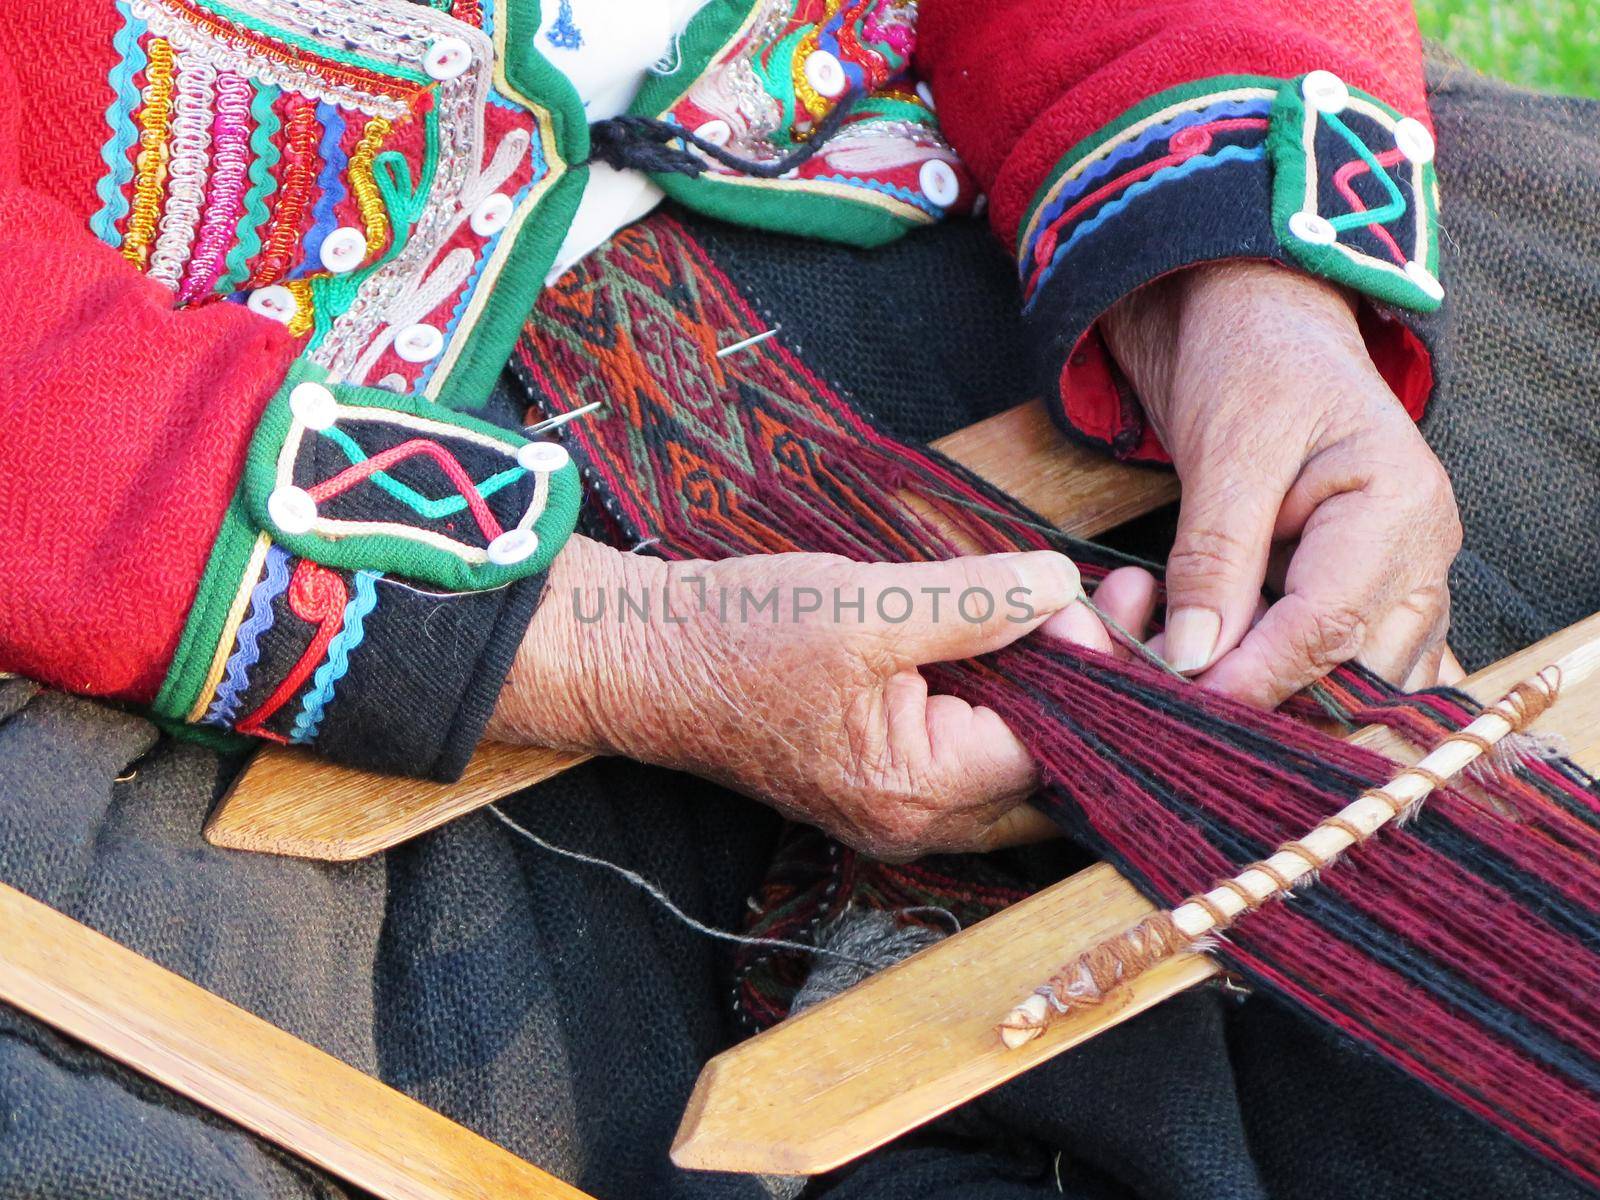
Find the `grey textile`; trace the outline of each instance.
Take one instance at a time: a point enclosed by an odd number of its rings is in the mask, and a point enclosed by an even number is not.
[[[199,840],[200,821],[233,763],[161,736],[144,720],[14,682],[0,684],[0,877],[428,1103],[604,1199],[766,1197],[763,1181],[676,1173],[664,1151],[700,1063],[728,1041],[726,956],[623,883],[525,845],[485,813],[469,817],[373,861],[327,866],[212,850]],[[1207,990],[1177,999],[810,1190],[837,1200],[923,1196],[991,1200],[1054,1195],[1190,1200],[1320,1197],[1565,1197],[1577,1189],[1382,1063],[1312,1029],[1270,1003]],[[1455,364],[1427,430],[1457,479],[1470,548],[1457,574],[1456,644],[1478,663],[1600,608],[1600,574],[1591,567],[1600,509],[1600,368],[1592,353],[1600,262],[1598,106],[1529,97],[1458,75],[1437,92]],[[727,268],[764,302],[818,367],[908,433],[930,435],[1023,398],[1023,373],[981,369],[1003,343],[994,314],[1015,303],[1002,261],[977,228],[952,225],[871,256],[696,225]],[[323,1175],[15,1013],[0,1007],[0,1200],[296,1199],[347,1194]],[[777,836],[777,822],[759,807],[682,776],[611,761],[575,770],[507,804],[509,812],[544,838],[645,872],[699,919],[736,928]],[[903,279],[941,299],[937,324],[902,304],[866,350],[840,334],[863,324],[847,303],[815,304],[818,279],[865,306]]]

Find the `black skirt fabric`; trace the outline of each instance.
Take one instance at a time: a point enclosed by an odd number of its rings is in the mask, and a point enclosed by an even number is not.
[[[666,1148],[700,1065],[733,1038],[727,954],[616,877],[529,846],[485,812],[472,815],[378,858],[339,866],[216,851],[199,839],[203,816],[236,762],[164,737],[137,717],[12,681],[0,683],[0,878],[431,1105],[602,1199],[797,1196],[799,1182],[679,1173]],[[1204,989],[1177,998],[805,1191],[837,1200],[1075,1196],[1186,1200],[1316,1197],[1563,1197],[1577,1190],[1540,1163],[1382,1063],[1263,1000]],[[1600,519],[1600,366],[1594,351],[1600,287],[1600,105],[1520,94],[1450,67],[1436,78],[1450,350],[1426,431],[1456,480],[1468,541],[1455,575],[1455,646],[1478,665],[1600,609],[1600,574],[1592,566]],[[955,222],[871,254],[781,239],[681,217],[817,371],[907,436],[931,437],[1028,398],[1033,376],[1022,346],[1010,265],[982,228]],[[0,1200],[326,1197],[348,1194],[336,1181],[11,1010],[0,1007]],[[577,769],[505,803],[506,811],[548,841],[643,872],[701,921],[737,929],[780,832],[767,810],[693,779],[616,760]],[[508,388],[498,402],[514,418],[518,397]],[[1140,535],[1159,547],[1159,518]]]

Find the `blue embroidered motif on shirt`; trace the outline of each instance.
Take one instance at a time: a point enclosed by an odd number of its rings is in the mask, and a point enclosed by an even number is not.
[[[552,46],[560,49],[575,50],[583,46],[583,35],[574,22],[572,0],[560,0],[559,9],[556,21],[545,36]]]

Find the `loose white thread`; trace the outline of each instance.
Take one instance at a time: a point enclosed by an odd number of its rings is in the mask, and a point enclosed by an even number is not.
[[[498,821],[526,840],[545,851],[570,860],[606,869],[642,890],[686,926],[707,937],[741,945],[791,950],[813,955],[838,959],[859,967],[874,968],[877,964],[854,956],[794,941],[737,934],[705,924],[684,911],[665,892],[661,887],[638,873],[620,865],[547,842],[507,815],[497,805],[491,804],[485,807]]]

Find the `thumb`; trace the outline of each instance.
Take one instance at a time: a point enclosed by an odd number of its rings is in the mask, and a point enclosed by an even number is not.
[[[906,667],[955,660],[992,652],[1027,634],[1082,595],[1081,577],[1072,559],[1052,551],[970,556],[928,563],[880,565],[880,595],[897,588],[915,597],[911,619],[882,629],[893,639],[894,653]]]
[[[1166,568],[1167,612],[1165,643],[1167,660],[1175,670],[1186,673],[1200,672],[1244,638],[1254,614],[1266,574],[1281,492],[1251,476],[1249,464],[1227,460],[1202,462],[1185,474],[1176,537]]]

